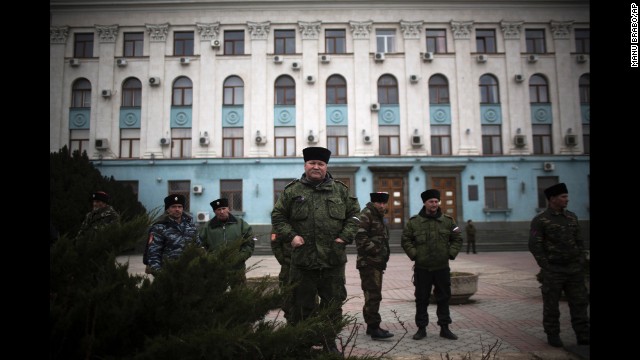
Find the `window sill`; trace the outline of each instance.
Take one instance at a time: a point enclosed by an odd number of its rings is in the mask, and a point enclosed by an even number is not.
[[[498,209],[484,208],[483,211],[485,214],[489,215],[493,213],[503,213],[506,215],[510,215],[510,214],[512,210],[511,208],[503,209]]]

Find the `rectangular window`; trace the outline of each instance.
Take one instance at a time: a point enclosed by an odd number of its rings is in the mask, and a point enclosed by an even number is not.
[[[244,31],[242,30],[238,31],[234,30],[235,31],[224,31],[224,55],[244,55]]]
[[[583,137],[582,135],[583,143],[583,150],[585,154],[590,154],[590,125],[588,124],[584,124],[582,125]]]
[[[507,195],[507,191],[506,187],[507,181],[506,177],[485,177],[485,207],[488,209],[494,209],[498,210],[503,209],[508,209]]]
[[[559,183],[559,180],[558,176],[538,176],[537,179],[537,191],[538,205],[538,209],[546,209],[547,205],[546,195],[544,194],[544,190],[549,187]]]
[[[274,54],[295,54],[295,43],[296,39],[294,30],[274,30],[274,42],[275,40],[274,49]]]
[[[139,181],[135,180],[130,181],[128,180],[126,181],[115,181],[118,183],[126,187],[129,187],[135,195],[136,197],[136,199],[138,199],[139,187]]]
[[[243,156],[243,146],[244,142],[243,137],[244,128],[240,127],[224,127],[223,130],[223,157],[242,158]]]
[[[166,195],[172,194],[176,194],[185,196],[186,202],[185,200],[185,205],[183,208],[184,211],[190,212],[190,191],[191,189],[190,180],[169,180],[168,183],[168,194]]]
[[[191,158],[191,147],[192,143],[191,134],[192,128],[174,128],[171,132],[171,158]]]
[[[400,155],[400,145],[399,126],[379,126],[379,151],[380,155]]]
[[[74,58],[93,58],[93,53],[94,33],[76,33],[74,39]]]
[[[275,157],[295,157],[295,127],[275,127]]]
[[[485,29],[476,29],[476,48],[478,53],[497,53],[496,46],[496,41],[495,30]]]
[[[451,155],[451,127],[448,125],[431,125],[431,149],[432,155]]]
[[[333,156],[348,156],[348,126],[327,126],[327,147],[331,152]]]
[[[77,150],[81,153],[89,149],[89,129],[76,129],[74,130],[70,130],[70,145],[69,143],[70,154]]]
[[[387,53],[391,53],[395,52],[395,30],[391,29],[376,29],[376,36],[377,52]]]
[[[551,125],[543,124],[536,124],[532,126],[533,154],[552,154],[552,144],[551,129]]]
[[[590,29],[575,29],[575,31],[576,53],[581,54],[590,54]]]
[[[545,31],[542,29],[527,29],[525,31],[526,45],[526,49],[527,53],[542,54],[546,53],[545,38]]]
[[[482,125],[482,137],[483,155],[498,155],[502,154],[502,150],[501,143],[502,145],[501,134],[501,125]]]
[[[446,34],[446,30],[440,29],[430,29],[426,31],[426,46],[427,52],[440,53],[447,53]]]
[[[120,158],[140,158],[140,129],[120,129]]]
[[[284,191],[286,185],[290,183],[293,179],[274,179],[273,181],[274,197],[274,204],[276,203],[279,197]]]
[[[342,54],[346,53],[346,39],[345,30],[325,30],[325,52],[329,54]]]
[[[174,56],[190,56],[194,54],[194,32],[174,32]]]
[[[124,37],[123,54],[124,57],[139,57],[143,56],[144,32],[136,32],[134,33],[124,33]]]
[[[220,180],[220,190],[221,198],[227,198],[229,205],[229,210],[239,212],[243,211],[242,180]]]

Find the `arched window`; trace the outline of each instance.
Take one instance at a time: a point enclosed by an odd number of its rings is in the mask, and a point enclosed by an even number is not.
[[[244,105],[244,83],[240,77],[236,76],[230,76],[224,81],[223,90],[223,105]]]
[[[173,88],[172,105],[177,106],[188,106],[192,105],[193,97],[193,87],[192,82],[189,78],[185,77],[179,77],[174,81]]]
[[[529,91],[530,103],[549,103],[548,85],[546,80],[543,76],[536,74],[531,77],[529,83]]]
[[[91,83],[86,79],[82,78],[75,81],[72,87],[72,96],[71,107],[76,108],[87,108],[91,107]]]
[[[326,85],[326,104],[347,104],[347,90],[346,81],[343,76],[337,75],[333,75],[328,78]]]
[[[579,93],[580,103],[581,107],[587,107],[584,111],[588,111],[588,107],[590,104],[590,74],[585,74],[580,77],[579,82]],[[587,122],[582,124],[582,130],[583,150],[585,154],[590,154],[590,124],[591,123]]]
[[[344,106],[344,112],[341,112],[334,107],[334,114],[340,114],[341,118],[346,121],[341,123],[338,125],[327,123],[327,148],[331,151],[333,156],[348,156],[348,127],[346,122],[347,119],[346,106]],[[327,79],[326,86],[326,105],[342,105],[347,104],[347,91],[346,80],[340,75],[332,75]]]
[[[138,127],[120,127],[120,158],[140,158],[140,129],[138,124]],[[139,108],[141,107],[142,85],[140,80],[132,77],[125,80],[122,86],[122,99],[121,108],[137,108],[139,119]],[[128,112],[133,111],[135,114],[135,109],[122,109],[123,111]]]
[[[274,137],[275,157],[291,157],[295,156],[296,136],[296,130],[295,125],[291,126],[276,126],[274,130]],[[296,101],[295,93],[296,89],[294,80],[289,75],[282,75],[276,79],[274,97],[275,105],[295,105]]]
[[[480,88],[480,92],[481,104],[496,104],[500,103],[498,82],[494,75],[486,74],[480,77],[480,82],[479,86]]]
[[[397,81],[394,76],[388,75],[384,75],[379,78],[378,83],[378,103],[383,104],[399,104],[398,85]]]
[[[275,105],[295,105],[296,100],[295,93],[295,83],[290,76],[283,75],[276,79],[275,86]]]
[[[122,90],[122,107],[141,107],[142,85],[140,80],[136,78],[129,78],[123,83]]]
[[[430,104],[450,104],[448,82],[444,76],[440,75],[433,75],[429,80],[429,98]]]

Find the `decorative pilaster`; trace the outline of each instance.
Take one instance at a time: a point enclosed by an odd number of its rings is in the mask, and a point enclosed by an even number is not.
[[[353,39],[369,39],[373,21],[363,21],[365,22],[350,21],[351,30],[353,35]]]
[[[145,24],[146,29],[150,36],[150,42],[166,42],[168,32],[169,22],[164,24]]]
[[[456,21],[450,20],[451,27],[454,39],[457,40],[466,39],[470,39],[471,32],[473,24],[473,21]]]
[[[401,27],[401,31],[403,32],[404,39],[420,39],[422,33],[422,29],[423,21],[417,21],[413,22],[400,20]]]
[[[505,40],[519,40],[521,35],[523,21],[504,21],[504,20],[500,23],[503,34]]]
[[[62,26],[58,27],[50,27],[50,43],[53,44],[62,44],[66,43],[67,37],[68,37],[69,27],[67,26]]]
[[[266,40],[268,36],[270,29],[270,22],[269,21],[260,23],[252,22],[247,22],[247,26],[252,40]]]
[[[551,21],[550,23],[551,27],[551,31],[553,39],[570,39],[570,31],[573,25],[573,21]]]
[[[201,41],[209,41],[218,39],[219,32],[219,28],[220,22],[214,23],[196,23],[196,27],[200,35]]]
[[[311,22],[304,22],[300,21],[298,23],[301,34],[303,40],[311,39],[312,40],[317,40],[319,36],[321,24],[321,21]]]
[[[102,25],[95,25],[96,30],[98,34],[98,38],[100,43],[111,43],[115,42],[117,37],[118,31],[118,25],[117,24],[113,25],[106,26]]]

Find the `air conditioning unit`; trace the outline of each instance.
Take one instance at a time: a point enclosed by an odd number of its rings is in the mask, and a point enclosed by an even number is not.
[[[589,55],[585,54],[578,54],[576,57],[576,61],[579,63],[584,63],[589,59]]]
[[[183,65],[188,65],[190,63],[190,59],[185,57],[181,57],[180,60],[180,64]]]
[[[266,144],[267,140],[268,139],[264,136],[258,134],[255,138],[255,141],[257,145],[262,145]]]
[[[433,60],[434,58],[434,53],[432,52],[427,52],[422,54],[422,59],[423,61],[427,61],[429,62]]]
[[[307,140],[309,144],[316,144],[318,141],[317,137],[314,135],[310,133],[307,137]]]
[[[523,75],[521,74],[516,74],[515,77],[514,76],[516,82],[523,82],[525,80]]]
[[[300,70],[302,66],[300,62],[294,62],[291,64],[291,68],[294,70]]]
[[[385,60],[385,53],[381,52],[376,52],[374,55],[374,60],[377,62],[381,62]]]
[[[412,146],[422,146],[422,136],[418,135],[414,135],[412,136],[411,137],[411,142]]]
[[[417,83],[419,80],[420,79],[419,76],[415,75],[410,75],[409,79],[411,83]]]
[[[123,58],[119,58],[121,59],[117,59],[116,62],[117,66],[122,67],[127,66],[127,60]]]
[[[277,55],[273,57],[273,62],[276,63],[281,63],[283,62],[283,58],[284,57]]]
[[[477,55],[476,60],[479,63],[483,63],[487,62],[488,58],[489,57],[485,54],[479,54],[481,55]]]
[[[71,58],[69,62],[71,66],[76,67],[80,65],[80,60],[76,58],[73,58],[72,60]]]
[[[109,143],[108,139],[104,138],[99,138],[95,140],[95,148],[98,150],[104,150],[109,148]]]
[[[565,144],[568,146],[576,146],[577,144],[577,136],[572,134],[569,134],[565,135]]]
[[[371,136],[369,135],[364,135],[363,138],[363,142],[366,144],[371,144],[372,142]]]
[[[193,193],[196,194],[202,194],[203,190],[203,186],[201,185],[194,185],[193,188]]]
[[[323,63],[329,63],[331,58],[330,57],[329,55],[321,55],[320,57],[320,61]]]
[[[197,212],[196,218],[197,222],[205,222],[209,221],[209,213],[207,212]]]
[[[534,63],[538,61],[538,55],[534,54],[529,54],[531,55],[528,55],[527,59],[529,63]]]
[[[205,146],[209,145],[209,137],[207,136],[201,136],[199,139],[199,143],[201,146]]]
[[[313,75],[309,75],[307,76],[306,77],[306,82],[312,84],[310,83],[314,83],[316,80],[314,76]]]
[[[524,147],[526,144],[526,139],[525,135],[515,135],[514,138],[514,145],[517,147]]]
[[[104,97],[110,97],[112,94],[111,90],[105,89],[101,91],[101,95]]]
[[[171,139],[167,137],[164,137],[160,139],[160,145],[163,146],[167,146],[171,144]]]
[[[159,86],[161,81],[159,77],[150,77],[148,81],[151,86]]]
[[[371,111],[379,111],[380,109],[380,104],[378,103],[372,103],[370,107]]]
[[[543,170],[546,171],[552,171],[556,168],[555,167],[554,163],[550,162],[544,162],[543,165]]]
[[[214,48],[219,48],[221,45],[221,41],[217,39],[213,40],[211,40],[211,47]]]

